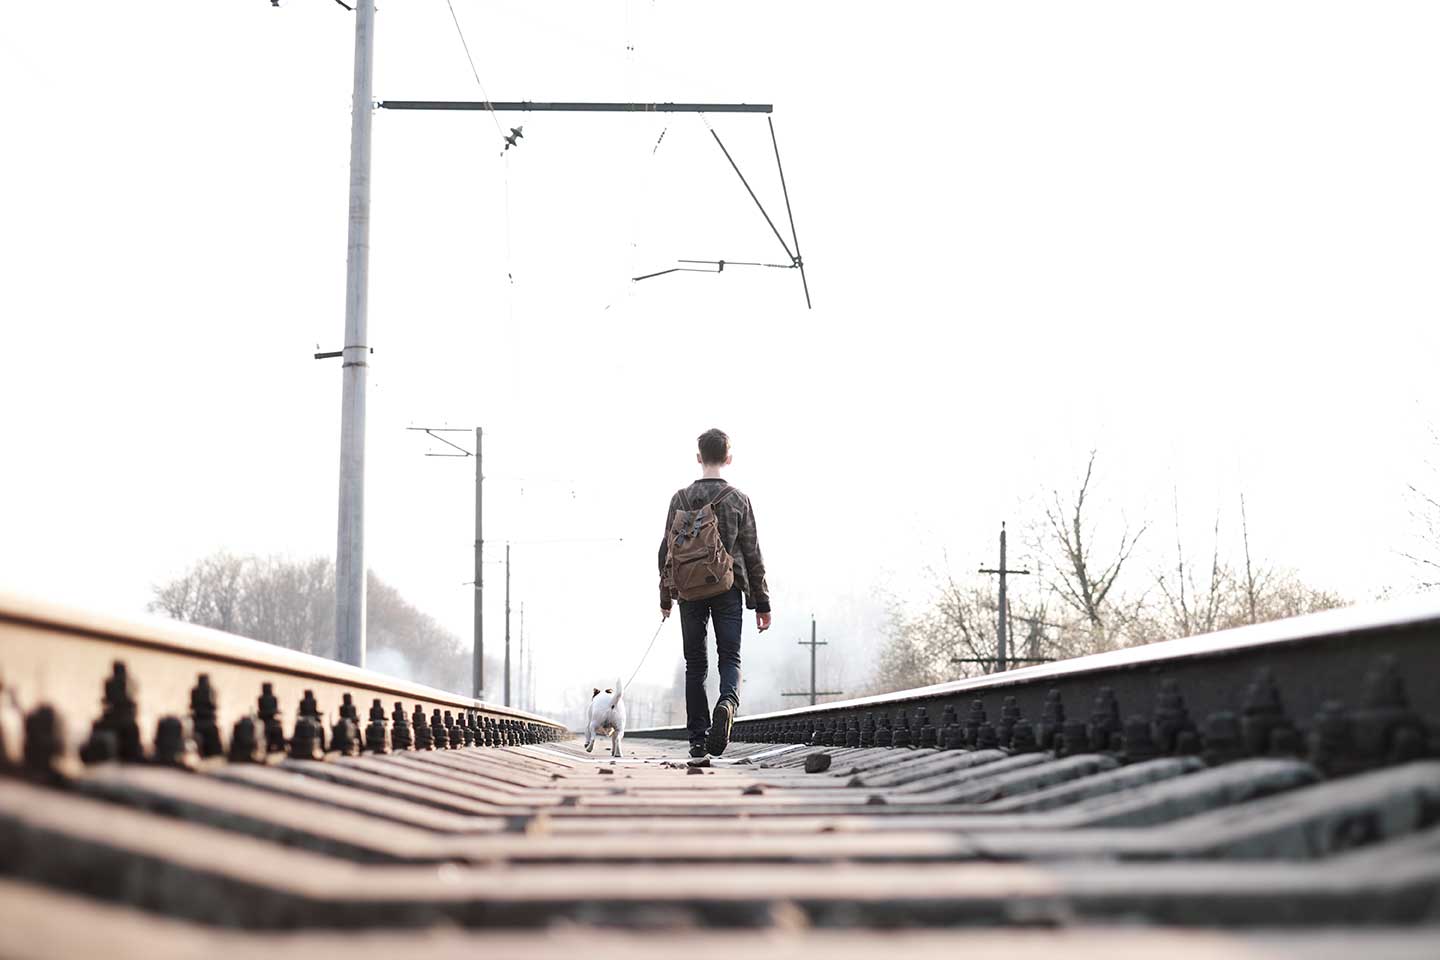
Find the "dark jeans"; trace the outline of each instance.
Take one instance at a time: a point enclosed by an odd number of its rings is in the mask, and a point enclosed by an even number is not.
[[[680,601],[679,606],[686,671],[686,702],[689,739],[692,745],[703,742],[709,730],[711,718],[705,686],[708,669],[707,619],[714,622],[720,682],[719,698],[730,702],[734,711],[739,712],[738,686],[740,681],[740,647],[744,608],[741,590],[737,587],[726,593],[706,600]]]

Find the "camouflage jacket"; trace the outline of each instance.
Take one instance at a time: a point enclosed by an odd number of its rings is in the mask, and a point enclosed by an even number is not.
[[[660,591],[662,608],[669,609],[673,600],[665,581],[665,570],[668,557],[668,532],[678,509],[697,509],[715,500],[717,495],[728,488],[733,492],[716,505],[717,525],[724,546],[733,558],[735,581],[746,597],[747,607],[762,612],[770,612],[770,603],[763,561],[759,546],[752,504],[747,496],[721,479],[699,479],[673,495],[667,511],[664,536],[659,547]]]

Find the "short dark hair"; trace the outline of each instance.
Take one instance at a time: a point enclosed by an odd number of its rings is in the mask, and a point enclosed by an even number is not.
[[[701,434],[698,438],[698,447],[703,463],[713,465],[723,464],[730,453],[730,442],[727,434],[718,428],[712,428]]]

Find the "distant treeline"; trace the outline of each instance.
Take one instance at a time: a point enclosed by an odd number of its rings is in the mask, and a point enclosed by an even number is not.
[[[219,551],[200,560],[181,576],[155,587],[149,609],[179,620],[326,657],[335,656],[335,586],[333,561],[323,557],[300,561],[281,558],[240,555]],[[383,582],[373,572],[368,575],[367,632],[367,664],[379,670],[445,690],[469,694],[473,659],[470,644],[406,601],[396,589]],[[487,678],[498,675],[498,667],[487,658]]]
[[[1242,497],[1239,512],[1240,552],[1233,559],[1222,552],[1220,519],[1198,562],[1182,541],[1177,502],[1173,551],[1162,551],[1163,562],[1153,569],[1133,569],[1132,554],[1150,525],[1131,528],[1122,522],[1106,528],[1095,519],[1095,453],[1091,454],[1079,486],[1069,493],[1051,490],[1042,514],[1023,526],[1011,547],[1011,558],[1027,557],[1037,568],[1007,600],[1008,652],[1012,667],[1029,665],[1023,658],[1060,659],[1273,620],[1341,606],[1346,601],[1340,595],[1308,585],[1297,572],[1252,556]],[[870,693],[904,689],[994,671],[999,600],[993,576],[980,584],[967,575],[960,583],[946,570],[932,573],[933,594],[918,610],[892,601],[887,635]],[[1038,591],[1027,581],[1037,578]]]

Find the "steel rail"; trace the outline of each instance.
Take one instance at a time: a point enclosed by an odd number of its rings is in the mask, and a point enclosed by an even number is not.
[[[983,693],[1027,688],[968,686],[972,710],[956,743],[953,710],[940,743],[920,698],[895,709],[857,745],[818,709],[760,718],[717,755],[694,759],[684,743],[618,737],[597,749],[520,715],[461,743],[438,720],[434,743],[401,742],[359,752],[343,718],[327,751],[313,747],[313,720],[297,721],[289,754],[195,757],[160,747],[68,768],[54,760],[53,706],[33,698],[59,689],[81,716],[95,712],[93,680],[118,649],[141,682],[136,705],[125,683],[107,685],[107,737],[122,706],[133,717],[185,699],[197,665],[211,670],[210,690],[244,714],[260,658],[273,683],[309,683],[334,717],[330,666],[205,631],[80,616],[27,604],[0,604],[0,744],[24,743],[23,760],[0,774],[0,955],[86,955],[112,941],[148,958],[196,956],[198,936],[249,957],[292,943],[323,955],[542,955],[558,929],[632,931],[615,949],[640,957],[665,927],[667,954],[732,955],[716,937],[787,934],[791,955],[827,952],[823,929],[836,926],[873,953],[882,931],[923,927],[948,957],[981,949],[974,927],[1085,926],[1089,953],[1124,957],[1120,937],[1149,926],[1143,957],[1197,928],[1227,939],[1265,927],[1289,948],[1317,935],[1343,933],[1346,952],[1430,956],[1440,915],[1440,726],[1414,714],[1406,688],[1429,703],[1435,620],[1427,613],[1326,619],[1196,646],[1229,654],[1187,660],[1209,669],[1257,671],[1228,721],[1188,716],[1170,667],[1131,669],[1156,708],[1119,724],[1124,685],[1103,688],[1091,711],[1024,720],[1011,699],[991,725]],[[1325,679],[1351,654],[1371,660],[1357,698],[1302,739],[1286,714],[1278,686]],[[341,668],[352,695],[365,683],[461,706],[474,701]],[[1317,664],[1290,677],[1267,671],[1290,651]],[[1115,671],[1090,669],[1048,683],[1115,681]],[[23,736],[10,738],[16,706],[26,713]],[[197,737],[217,713],[195,708]],[[175,741],[183,724],[172,715],[160,721]]]
[[[595,758],[575,743],[499,750],[431,751],[316,763],[219,765],[191,773],[150,765],[102,764],[58,790],[0,779],[0,845],[5,873],[28,886],[70,892],[195,923],[260,930],[345,930],[353,939],[435,926],[524,929],[542,937],[559,922],[625,927],[667,921],[716,928],[877,927],[1141,922],[1179,927],[1285,927],[1433,924],[1440,881],[1434,813],[1440,803],[1440,763],[1422,760],[1330,781],[1300,761],[1254,760],[1207,769],[1193,763],[1153,779],[1114,783],[1115,758],[1032,756],[1024,778],[999,751],[736,749],[702,766],[686,766],[680,747],[651,741],[623,760]],[[935,805],[945,812],[914,816],[895,809],[905,785],[875,786],[921,766],[947,768],[928,793],[965,790],[971,799]],[[73,923],[74,904],[46,913],[53,928]],[[871,784],[847,783],[857,768]]]
[[[1192,714],[1202,718],[1218,712],[1242,713],[1258,670],[1269,671],[1284,696],[1284,706],[1303,730],[1328,704],[1338,701],[1356,708],[1362,682],[1382,652],[1399,660],[1407,677],[1440,675],[1440,606],[1433,598],[1419,598],[1329,611],[1204,635],[1155,643],[901,691],[736,717],[734,735],[792,739],[805,724],[844,723],[854,719],[923,707],[936,723],[945,709],[961,712],[979,701],[994,721],[1007,698],[1032,723],[1041,716],[1047,697],[1058,695],[1071,715],[1086,716],[1102,690],[1109,690],[1122,708],[1121,718],[1151,710],[1161,678],[1176,684]],[[1440,715],[1440,683],[1410,684],[1411,707],[1421,715]],[[638,729],[634,734],[668,740],[686,737],[683,726]]]
[[[1433,707],[1437,616],[1425,604],[1352,611],[892,695],[749,718],[719,755],[694,758],[685,744],[627,735],[592,749],[542,718],[213,632],[156,620],[116,620],[10,598],[0,603],[0,899],[32,905],[17,916],[0,908],[0,954],[15,955],[14,929],[28,930],[24,956],[81,955],[70,933],[93,922],[100,938],[145,944],[151,956],[194,956],[186,930],[246,929],[235,950],[263,953],[268,934],[344,936],[320,952],[361,956],[383,944],[426,957],[438,927],[455,931],[471,956],[496,926],[510,930],[514,952],[533,953],[559,925],[645,928],[627,948],[644,941],[657,917],[678,930],[796,932],[796,952],[817,950],[814,930],[838,925],[863,938],[900,927],[929,928],[956,955],[974,948],[972,926],[1145,924],[1167,936],[1191,927],[1232,934],[1258,925],[1296,938],[1324,925],[1381,956],[1380,925],[1433,941],[1440,915],[1440,724],[1416,711]],[[351,710],[370,696],[401,697],[419,716],[386,729],[382,709],[361,746]],[[275,694],[261,710],[267,750],[253,750],[257,680]],[[1335,695],[1307,728],[1293,703]],[[1093,947],[1112,957],[1113,938],[1095,928]],[[275,722],[278,697],[293,735]],[[1044,692],[1039,715],[1020,706]],[[226,752],[220,726],[235,726]]]
[[[308,692],[313,695],[327,736],[338,720],[347,694],[358,713],[358,734],[363,735],[369,709],[378,700],[388,720],[397,702],[409,717],[418,707],[428,719],[437,710],[459,718],[473,715],[507,730],[507,743],[547,739],[565,730],[564,725],[542,716],[214,630],[155,617],[131,618],[106,615],[0,592],[0,685],[11,705],[26,713],[43,706],[51,709],[64,760],[73,761],[102,713],[104,687],[121,663],[135,694],[134,720],[147,750],[153,749],[153,734],[164,716],[188,717],[199,676],[204,674],[215,699],[213,720],[227,743],[236,721],[255,714],[264,684],[270,687],[287,730],[296,719],[299,705]]]

